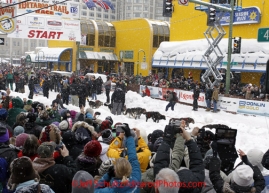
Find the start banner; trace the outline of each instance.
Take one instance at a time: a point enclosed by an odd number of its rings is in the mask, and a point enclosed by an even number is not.
[[[17,5],[17,10],[18,14],[29,13],[36,16],[41,15],[53,17],[63,18],[74,19],[79,19],[79,3],[77,2],[67,1],[63,2],[63,0],[55,1],[57,0],[38,0],[30,1],[20,0],[17,2],[21,3]]]
[[[12,33],[7,36],[10,38],[15,38],[38,39],[43,39],[64,40],[79,41],[81,40],[80,25],[80,21],[78,20],[68,20],[58,19],[47,17],[42,16],[26,15],[27,16],[22,16],[17,19],[17,24],[15,32]]]

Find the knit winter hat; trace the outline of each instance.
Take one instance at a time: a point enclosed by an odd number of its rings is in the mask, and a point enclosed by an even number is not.
[[[76,115],[76,111],[72,110],[70,110],[70,115],[72,119],[75,119]]]
[[[93,140],[89,142],[84,146],[84,153],[86,156],[93,157],[97,157],[101,154],[102,148],[102,147],[99,141],[95,140]]]
[[[247,165],[240,165],[232,172],[232,176],[231,178],[232,182],[233,182],[240,186],[247,187],[245,186],[250,186],[254,183],[253,176],[254,173],[251,167]]]
[[[4,143],[8,141],[9,139],[9,133],[7,129],[3,127],[0,127],[0,143]]]
[[[163,133],[164,134],[162,130],[154,130],[151,136],[151,142],[154,144],[156,140],[160,137],[163,137]]]
[[[112,120],[111,116],[109,116],[104,119],[107,120],[111,123],[112,126],[113,124],[113,118]]]
[[[249,161],[253,166],[257,166],[260,170],[261,172],[263,169],[262,160],[264,153],[260,150],[256,149],[252,149],[248,151],[247,156],[247,157]]]
[[[111,129],[112,131],[111,125],[112,125],[110,121],[106,120],[105,120],[101,123],[100,128],[101,132],[102,131],[106,129]]]
[[[14,137],[18,136],[20,134],[25,132],[24,128],[21,126],[16,126],[14,129]]]
[[[33,179],[38,178],[38,176],[33,167],[32,162],[30,159],[30,158],[24,156],[14,160],[11,164],[11,183],[13,184],[17,184],[25,182],[31,180],[35,180]]]
[[[110,167],[114,165],[113,164],[112,160],[108,159],[106,161],[102,162],[102,163],[98,170],[100,176],[102,176],[106,173],[107,173]]]
[[[24,144],[26,140],[29,136],[28,134],[24,133],[20,134],[16,137],[15,143],[16,147],[23,147]]]
[[[59,129],[63,131],[68,129],[69,128],[69,124],[67,120],[63,120],[63,121],[59,123]]]
[[[56,147],[56,143],[54,142],[45,142],[43,143],[38,147],[37,152],[40,158],[48,158],[52,157],[52,155]]]
[[[93,120],[89,118],[85,118],[85,120],[84,121],[90,125],[93,125]]]
[[[77,172],[73,178],[72,185],[72,193],[94,193],[94,179],[92,175],[85,171],[81,170]],[[84,186],[82,186],[83,183],[87,184]]]
[[[156,152],[157,152],[157,151],[159,147],[163,141],[163,137],[159,137],[159,139],[158,137],[153,146],[153,151]]]
[[[94,110],[90,108],[87,108],[86,111],[86,113],[90,113],[93,117],[94,113]]]
[[[59,127],[59,122],[53,122],[52,124],[56,125],[55,126]]]
[[[8,113],[6,109],[2,108],[0,110],[0,120],[6,120]]]
[[[110,144],[110,142],[111,142],[113,138],[112,131],[110,129],[107,129],[103,130],[101,134],[102,138],[102,141],[105,143]]]

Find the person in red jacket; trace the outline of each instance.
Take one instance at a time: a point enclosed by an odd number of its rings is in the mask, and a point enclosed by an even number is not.
[[[143,92],[143,98],[145,96],[149,96],[150,98],[150,91],[148,87],[146,86],[145,85],[145,90],[141,91]]]

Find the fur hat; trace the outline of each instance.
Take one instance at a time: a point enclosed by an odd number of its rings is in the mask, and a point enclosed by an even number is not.
[[[102,138],[102,141],[107,144],[111,144],[110,143],[113,139],[112,131],[110,129],[106,129],[104,130],[103,130],[101,134]]]
[[[23,147],[24,143],[29,136],[28,134],[24,133],[20,134],[16,137],[15,143],[16,147]]]
[[[231,181],[235,183],[240,186],[246,187],[247,186],[251,186],[254,182],[253,175],[254,173],[251,167],[247,165],[240,165],[232,172]]]
[[[106,120],[105,120],[101,123],[100,128],[101,132],[102,131],[106,129],[111,129],[112,131],[111,125],[112,125],[110,121]]]
[[[248,151],[247,156],[247,157],[249,161],[253,166],[257,166],[260,170],[261,172],[263,169],[262,160],[264,153],[260,150],[256,149],[252,149]]]
[[[0,143],[4,143],[8,141],[9,139],[9,133],[7,129],[3,127],[0,127]]]
[[[69,127],[69,122],[66,120],[62,120],[64,121],[61,121],[59,125],[59,129],[63,131],[68,129]]]
[[[32,163],[31,159],[27,157],[22,157],[15,159],[11,164],[11,183],[13,184],[17,184],[25,182],[30,180],[34,180],[35,178],[39,178],[38,175],[34,169]]]
[[[97,157],[101,154],[102,148],[102,147],[99,141],[95,140],[93,140],[89,142],[84,146],[84,153],[86,156],[93,157]]]
[[[18,136],[20,134],[25,132],[24,128],[21,126],[19,125],[15,127],[14,130],[14,137]]]
[[[92,175],[85,171],[81,170],[75,174],[73,178],[73,182],[78,183],[72,185],[72,193],[94,193],[94,179]],[[84,183],[88,185],[85,186],[81,186],[80,183]]]
[[[54,151],[56,147],[56,143],[54,142],[45,142],[43,143],[38,147],[37,152],[40,158],[48,158],[52,157]]]

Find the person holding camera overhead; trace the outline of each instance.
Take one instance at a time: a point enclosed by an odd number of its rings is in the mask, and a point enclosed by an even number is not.
[[[122,143],[121,139],[125,137],[124,145],[127,149],[128,161],[126,158],[120,157],[117,158],[113,166],[111,166],[106,174],[97,182],[98,186],[96,187],[94,192],[97,193],[101,192],[104,193],[116,192],[121,193],[126,193],[130,192],[139,193],[141,189],[137,186],[141,181],[141,172],[136,151],[135,141],[132,136],[131,131],[128,124],[124,123],[124,124],[118,127],[118,131],[122,130],[120,134],[112,143]],[[112,186],[105,187],[108,182]],[[141,140],[141,137],[139,136],[138,140]],[[139,134],[138,130],[136,130],[136,133]]]
[[[140,167],[142,172],[146,171],[149,161],[151,155],[151,151],[150,151],[148,146],[144,140],[140,135],[140,130],[136,128],[135,128],[131,130],[131,133],[135,140],[136,150],[137,156],[140,163]],[[110,158],[117,159],[121,157],[126,157],[126,147],[128,152],[128,147],[125,146],[125,142],[126,138],[124,135],[122,128],[126,126],[129,127],[128,124],[124,124],[122,125],[118,125],[116,128],[117,133],[120,133],[111,143],[108,150],[107,155]]]

